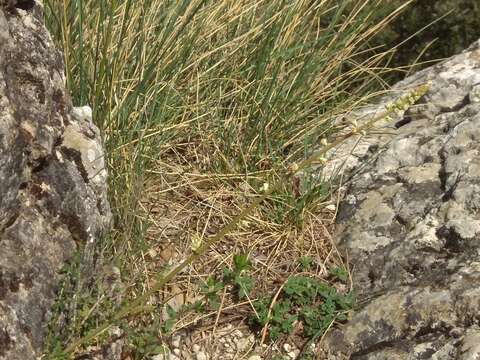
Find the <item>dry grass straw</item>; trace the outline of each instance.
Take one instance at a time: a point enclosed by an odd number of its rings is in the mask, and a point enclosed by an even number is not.
[[[309,255],[316,261],[311,276],[326,276],[331,265],[343,265],[331,239],[333,215],[323,207],[332,202],[334,188],[314,174],[302,178],[294,177],[281,186],[226,234],[180,272],[167,286],[152,294],[158,274],[184,261],[191,252],[192,238],[199,238],[205,243],[261,194],[262,183],[276,183],[291,163],[305,160],[317,146],[320,138],[333,138],[339,130],[332,121],[368,101],[367,91],[381,84],[382,62],[388,52],[368,56],[365,44],[402,10],[403,6],[377,23],[371,21],[376,6],[381,6],[381,1],[229,1],[173,1],[157,0],[100,2],[92,0],[46,0],[47,21],[65,54],[68,85],[77,104],[90,104],[106,141],[110,177],[110,198],[115,214],[115,228],[110,240],[101,244],[102,261],[119,265],[128,290],[125,296],[141,307],[137,300],[145,297],[158,308],[173,295],[179,301],[190,302],[199,297],[198,284],[230,265],[234,253],[248,253],[254,266],[252,273],[258,285],[246,303],[238,304],[228,292],[223,295],[221,312],[199,315],[187,313],[175,324],[173,331],[190,328],[192,323],[212,330],[233,319],[242,322],[251,310],[251,302],[259,293],[275,293],[288,276],[298,272],[298,258]],[[139,326],[159,316],[153,312],[145,316],[130,317],[130,326]],[[117,320],[129,313],[119,311],[112,317]],[[67,348],[72,352],[82,341],[76,341]]]

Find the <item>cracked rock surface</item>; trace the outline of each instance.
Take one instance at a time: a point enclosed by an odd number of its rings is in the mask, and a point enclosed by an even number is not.
[[[410,88],[430,80],[432,85],[426,95],[397,121],[397,126],[389,125],[390,134],[357,149],[347,170],[357,172],[340,207],[336,240],[341,250],[347,254],[353,270],[353,282],[361,302],[351,321],[328,334],[324,341],[322,356],[327,359],[480,359],[480,114],[480,40],[462,53],[440,64],[417,73],[398,84],[395,89]],[[368,153],[378,152],[374,159],[358,169],[359,160]],[[378,109],[383,108],[386,103],[380,103]]]
[[[58,271],[80,245],[89,249],[109,226],[111,217],[106,195],[106,177],[101,138],[98,130],[91,122],[89,107],[73,108],[65,86],[64,70],[61,55],[55,48],[43,24],[40,5],[34,1],[2,0],[0,7],[0,359],[17,360],[36,359],[40,354],[50,306],[54,300]],[[84,263],[87,272],[91,260],[86,251]]]

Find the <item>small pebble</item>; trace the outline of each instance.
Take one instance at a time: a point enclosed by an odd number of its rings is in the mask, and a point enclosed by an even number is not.
[[[283,348],[287,353],[291,351],[292,349],[291,345],[287,343],[286,342],[283,346]]]
[[[152,359],[153,360],[173,360],[171,354],[168,352],[164,354],[158,354],[153,356]]]
[[[457,327],[452,329],[451,329],[449,333],[449,335],[453,337],[454,338],[458,338],[460,337],[462,333],[462,329]]]
[[[180,346],[181,338],[178,336],[176,336],[172,338],[172,346],[175,348],[179,348]]]
[[[158,253],[157,252],[155,249],[152,248],[148,250],[148,255],[153,259],[155,259],[156,258]]]
[[[200,350],[201,349],[199,345],[198,344],[194,344],[192,348],[192,349],[194,353],[198,353]]]
[[[244,351],[248,349],[251,343],[250,340],[250,338],[241,338],[243,339],[239,339],[237,343],[237,349],[240,351]]]
[[[208,360],[208,359],[207,355],[203,352],[198,352],[196,355],[196,359],[199,360]]]
[[[336,205],[334,204],[330,204],[326,206],[325,209],[329,210],[330,211],[336,211]]]
[[[180,349],[177,348],[176,347],[173,351],[174,354],[178,356],[182,353],[181,352]]]
[[[300,352],[298,351],[300,350],[294,350],[289,352],[287,353],[289,354],[287,354],[289,358],[294,359],[296,359],[298,356]]]

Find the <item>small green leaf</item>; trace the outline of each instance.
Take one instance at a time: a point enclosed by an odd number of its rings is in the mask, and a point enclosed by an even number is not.
[[[173,307],[168,304],[166,304],[166,311],[169,317],[169,318],[173,318],[176,317],[177,313],[177,312]]]
[[[330,269],[330,275],[338,279],[343,282],[346,282],[348,279],[349,274],[348,273],[343,267],[334,267]]]
[[[254,287],[255,283],[253,279],[250,277],[245,275],[241,276],[240,275],[235,278],[235,282],[238,287],[238,295],[239,299],[242,299],[248,296],[250,292]]]
[[[301,270],[306,271],[311,269],[313,261],[313,258],[309,256],[303,256],[298,259]]]
[[[248,258],[248,254],[238,254],[233,256],[234,266],[236,273],[240,273],[247,270],[251,267],[251,264]]]

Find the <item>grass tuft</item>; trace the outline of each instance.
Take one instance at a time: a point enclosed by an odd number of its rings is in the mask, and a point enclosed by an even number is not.
[[[204,333],[204,347],[212,346],[217,329],[228,322],[243,326],[253,323],[263,328],[262,342],[267,330],[274,339],[294,333],[303,343],[325,331],[353,305],[347,268],[331,239],[334,213],[324,207],[333,201],[338,184],[324,181],[319,170],[312,168],[312,154],[325,140],[334,145],[340,130],[334,120],[371,100],[371,91],[383,88],[384,60],[391,54],[370,51],[367,42],[401,11],[409,2],[376,23],[371,20],[381,1],[192,0],[188,1],[148,0],[136,1],[44,0],[46,23],[64,54],[67,84],[76,105],[89,104],[104,137],[109,175],[109,196],[116,220],[112,234],[98,244],[98,279],[73,282],[80,270],[69,269],[70,278],[62,288],[46,350],[48,357],[59,358],[87,352],[113,340],[112,327],[119,327],[131,357],[140,359],[166,351],[172,335],[181,333],[192,338]],[[70,296],[77,300],[67,309],[62,305]],[[294,164],[303,164],[301,174],[290,166]]]

